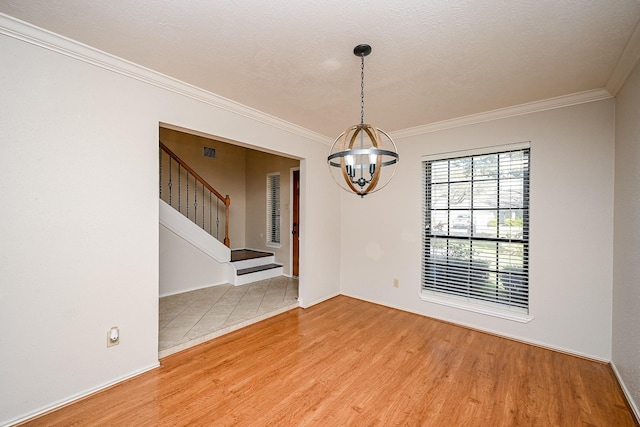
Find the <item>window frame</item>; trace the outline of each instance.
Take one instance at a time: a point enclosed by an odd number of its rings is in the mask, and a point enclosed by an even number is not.
[[[423,225],[423,235],[420,298],[425,301],[524,323],[530,322],[533,318],[531,314],[530,291],[529,247],[531,151],[529,142],[486,147],[477,149],[435,154],[422,157]],[[527,162],[523,174],[522,191],[523,233],[520,239],[502,238],[497,231],[495,237],[481,237],[475,234],[474,221],[474,214],[483,210],[474,205],[472,195],[468,209],[471,219],[467,236],[454,235],[452,231],[452,213],[465,213],[451,207],[451,191],[447,193],[446,208],[434,208],[427,198],[434,195],[427,176],[427,164],[447,162],[447,189],[455,182],[451,177],[451,161],[496,155],[518,151],[526,151]],[[496,264],[481,271],[485,274],[491,274],[488,284],[495,287],[496,295],[508,293],[503,285],[500,289],[499,284],[504,272],[499,266],[500,244],[513,242],[522,243],[522,268],[526,276],[526,307],[522,308],[522,298],[514,305],[505,304],[504,298],[486,298],[478,294],[478,282],[470,278],[482,270],[474,268],[473,242],[495,242]],[[449,270],[456,272],[440,276],[434,273],[442,263],[443,258],[448,268],[456,259],[450,255],[450,242],[469,242],[470,252],[468,263],[462,268]],[[447,225],[446,232],[432,230],[431,214],[436,211],[447,212]],[[446,257],[431,255],[431,248],[440,241],[446,241]],[[472,175],[466,179],[473,195],[474,185],[483,181]],[[495,181],[496,189],[500,188],[500,181],[508,179],[496,175]],[[500,212],[499,190],[496,190],[496,212]],[[467,277],[460,279],[463,275],[454,276],[457,272],[469,270]],[[445,281],[438,281],[441,276],[446,276]],[[461,290],[466,284],[467,292]],[[457,286],[462,283],[460,290]]]

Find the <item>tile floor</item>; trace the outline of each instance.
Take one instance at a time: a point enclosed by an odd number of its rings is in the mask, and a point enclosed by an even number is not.
[[[298,306],[298,280],[283,276],[238,286],[225,284],[160,298],[159,303],[159,357],[161,358],[291,309]]]

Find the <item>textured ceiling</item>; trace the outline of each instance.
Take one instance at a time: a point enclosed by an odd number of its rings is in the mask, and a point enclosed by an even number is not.
[[[602,87],[608,82],[624,49],[640,19],[639,0],[547,0],[525,1],[501,0],[398,0],[339,0],[238,0],[234,1],[180,0],[0,0],[1,12],[136,63],[330,137],[334,137],[360,118],[360,60],[351,53],[355,44],[368,43],[374,48],[365,65],[365,120],[390,132],[448,119]]]

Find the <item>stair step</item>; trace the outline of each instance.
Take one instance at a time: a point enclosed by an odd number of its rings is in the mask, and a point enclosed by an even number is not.
[[[261,251],[246,249],[231,250],[231,261],[233,262],[266,257],[273,256],[273,253]]]
[[[253,267],[275,263],[275,258],[274,254],[270,252],[245,249],[231,251],[231,262],[235,269],[239,271],[240,270],[247,269]]]
[[[249,249],[236,249],[231,252],[231,264],[235,272],[233,283],[236,286],[259,281],[283,275],[283,265],[275,262],[275,255],[271,252]]]
[[[282,266],[281,264],[270,263],[272,264],[261,265],[247,268],[243,269],[237,270],[237,276],[240,276],[252,273],[283,267]]]

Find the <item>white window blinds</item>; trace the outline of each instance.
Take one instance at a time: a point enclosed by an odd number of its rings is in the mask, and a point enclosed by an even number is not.
[[[267,244],[280,244],[280,174],[269,174],[267,177]]]
[[[427,160],[423,162],[424,178],[424,239],[422,269],[422,292],[460,297],[470,302],[490,303],[528,313],[529,259],[529,171],[530,149],[518,149],[474,155]]]

